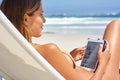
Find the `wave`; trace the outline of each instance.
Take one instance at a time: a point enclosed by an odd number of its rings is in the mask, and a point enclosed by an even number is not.
[[[115,19],[120,19],[120,17],[61,17],[63,18],[56,17],[52,18],[48,17],[46,19],[46,23],[44,25],[44,32],[61,33],[67,34],[71,33],[75,33],[79,34],[77,33],[84,34],[103,34],[103,32],[105,29],[108,23]]]
[[[80,18],[71,17],[69,18],[46,18],[46,22],[45,25],[58,24],[58,25],[61,24],[106,24],[110,22],[112,20],[117,18],[92,18],[94,17]]]
[[[66,26],[61,26],[63,27],[55,27],[58,29],[105,29],[105,27],[103,26],[89,26],[85,27],[81,26],[68,26],[70,27]],[[55,29],[56,28],[51,26],[49,27],[45,27],[49,29],[50,28],[51,28]]]

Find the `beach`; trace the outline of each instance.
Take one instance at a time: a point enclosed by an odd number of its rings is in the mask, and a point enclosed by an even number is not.
[[[56,17],[52,16],[54,17],[48,17],[46,18],[46,22],[43,27],[43,33],[41,37],[37,38],[32,38],[33,42],[35,43],[42,44],[53,43],[57,45],[61,50],[62,51],[69,54],[70,52],[71,51],[76,48],[83,47],[87,45],[87,42],[88,38],[95,39],[102,39],[104,32],[104,31],[106,27],[112,20],[117,19],[114,17],[71,17],[73,16],[69,17]],[[81,60],[76,62],[76,65],[80,66],[80,64]]]
[[[120,17],[116,18],[118,17],[91,17],[92,16],[88,17],[72,17],[74,16],[68,17],[64,17],[56,16],[58,17],[53,16],[51,17],[46,17],[46,23],[44,23],[43,30],[43,35],[39,38],[33,38],[33,42],[36,42],[40,44],[49,43],[53,43],[57,44],[59,48],[63,51],[67,52],[68,53],[75,48],[80,47],[82,47],[86,45],[87,43],[87,39],[90,38],[98,39],[99,37],[101,40],[104,33],[104,31],[107,25],[113,20],[117,18],[118,20]]]
[[[59,48],[63,51],[67,52],[68,53],[75,48],[79,47],[83,47],[84,46],[87,44],[87,39],[90,38],[98,39],[99,37],[101,40],[104,33],[104,31],[106,27],[112,20],[116,19],[116,17],[71,17],[73,16],[69,17],[59,17],[61,16],[56,17],[52,16],[54,17],[47,17],[46,19],[46,23],[44,23],[43,30],[43,35],[39,38],[33,38],[33,42],[36,42],[40,44],[49,43],[53,43],[57,44]]]
[[[69,51],[71,51],[75,48],[82,47],[86,45],[87,43],[88,38],[97,39],[99,38],[102,39],[103,35],[97,34],[98,35],[93,34],[95,35],[87,34],[64,34],[50,33],[43,33],[41,37],[37,38],[33,38],[33,40],[32,38],[33,42],[41,44],[51,43],[55,43],[62,51],[68,54],[71,52]],[[75,61],[76,65],[78,65],[79,66],[81,62],[81,60],[76,62]]]
[[[32,38],[33,42],[41,44],[52,43],[58,44],[56,45],[63,51],[67,53],[68,53],[75,48],[80,47],[82,47],[86,45],[87,43],[87,39],[89,38],[96,39],[100,38],[101,40],[103,35],[98,34],[94,35],[96,34],[93,35],[89,34],[64,34],[50,33],[43,33],[41,37],[37,38],[33,38],[33,40]]]

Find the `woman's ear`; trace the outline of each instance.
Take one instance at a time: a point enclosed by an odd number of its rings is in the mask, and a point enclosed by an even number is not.
[[[25,13],[24,16],[24,24],[26,25],[30,25],[30,16],[27,16],[29,15]]]

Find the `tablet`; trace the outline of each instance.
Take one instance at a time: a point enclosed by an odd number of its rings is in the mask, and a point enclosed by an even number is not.
[[[105,40],[95,40],[91,39],[93,40],[89,39],[87,43],[87,46],[85,51],[84,54],[81,64],[81,66],[90,71],[95,72],[98,64],[98,57],[97,59],[98,55],[99,45],[102,44],[103,46],[103,52],[105,48],[106,47],[104,47],[106,43]]]

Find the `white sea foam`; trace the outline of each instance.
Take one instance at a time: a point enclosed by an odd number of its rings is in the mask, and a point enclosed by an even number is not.
[[[101,24],[105,23],[104,24],[108,23],[111,19],[108,19],[104,20],[101,18],[95,18],[97,19],[93,18],[46,18],[46,22],[47,20],[46,24],[50,25],[48,24],[94,24],[92,23],[96,24],[95,23],[100,24],[103,23]]]
[[[118,18],[114,17],[80,17],[82,18],[78,17],[69,17],[61,18],[56,17],[52,18],[46,18],[46,23],[44,24],[44,28],[43,32],[48,32],[57,33],[61,33],[66,34],[70,33],[74,34],[72,33],[77,34],[75,33],[80,34],[78,33],[83,34],[102,34],[108,23],[115,19],[120,19],[118,16]]]

